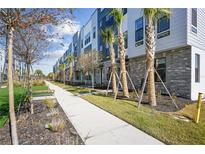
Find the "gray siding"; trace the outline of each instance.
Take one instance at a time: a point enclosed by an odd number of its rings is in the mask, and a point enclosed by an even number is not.
[[[186,18],[186,9],[179,9],[175,8],[177,9],[171,9],[172,13],[171,17],[170,18],[170,35],[163,38],[157,39],[156,37],[156,51],[160,51],[178,47],[185,46],[187,45],[187,41],[186,29],[187,25]],[[129,57],[133,57],[145,54],[145,44],[141,45],[142,46],[135,47],[135,21],[143,15],[143,11],[142,9],[138,9],[130,8],[132,9],[128,9],[128,50],[127,54]],[[144,30],[144,39],[145,37],[145,28]]]
[[[191,30],[192,25],[191,20],[192,19],[191,16],[192,15],[191,8],[189,9],[187,9],[187,39],[188,37],[187,42],[187,44],[192,45],[199,48],[203,50],[205,50],[205,19],[204,21],[205,15],[205,9],[203,8],[198,8],[197,11],[197,34],[193,33]]]

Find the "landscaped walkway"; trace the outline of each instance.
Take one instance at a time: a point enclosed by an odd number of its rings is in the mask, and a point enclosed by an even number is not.
[[[46,81],[50,89],[55,90],[55,96],[61,106],[76,130],[79,134],[86,144],[149,144],[147,145],[156,144],[164,144],[138,129],[123,121],[109,113],[93,105],[79,97],[75,96],[71,93],[51,83]]]

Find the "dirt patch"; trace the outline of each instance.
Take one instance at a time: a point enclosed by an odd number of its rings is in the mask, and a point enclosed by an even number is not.
[[[45,128],[45,124],[46,124],[52,121],[53,116],[48,116],[49,110],[46,106],[42,101],[35,101],[34,104],[34,113],[35,114],[31,115],[23,111],[17,118],[17,126],[18,132],[19,144],[24,145],[57,145],[66,144],[70,145],[80,144],[84,144],[82,140],[65,114],[59,104],[57,104],[55,108],[59,111],[59,113],[58,117],[64,120],[65,124],[64,128],[58,132],[54,132],[50,130]],[[4,127],[0,129],[0,143],[2,146],[2,144],[6,145],[11,144],[10,131],[9,123],[8,121]]]

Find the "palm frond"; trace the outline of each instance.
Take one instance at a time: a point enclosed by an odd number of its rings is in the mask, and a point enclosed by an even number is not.
[[[122,24],[123,18],[123,12],[121,8],[113,8],[111,12],[110,11],[109,15],[113,16],[116,23],[119,28]]]

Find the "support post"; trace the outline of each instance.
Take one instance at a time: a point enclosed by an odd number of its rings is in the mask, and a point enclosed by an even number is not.
[[[120,77],[118,78],[119,80],[117,87],[117,91],[114,98],[116,100],[119,89],[119,84],[121,84],[120,79],[121,81],[121,76],[122,72],[120,72]]]
[[[126,73],[129,79],[134,90],[137,96],[138,99],[139,97],[139,96],[134,85],[128,72],[126,70]]]
[[[108,84],[106,92],[106,96],[107,96],[109,88],[111,82],[111,78],[113,74],[113,72],[111,72],[111,73]]]
[[[178,110],[179,108],[177,104],[176,104],[169,91],[164,83],[161,78],[159,74],[158,73],[154,67],[154,69],[157,75],[165,89],[172,100],[172,102],[175,106]]]
[[[197,108],[195,118],[195,123],[199,123],[200,115],[201,108],[202,102],[202,93],[199,93],[198,96]]]

